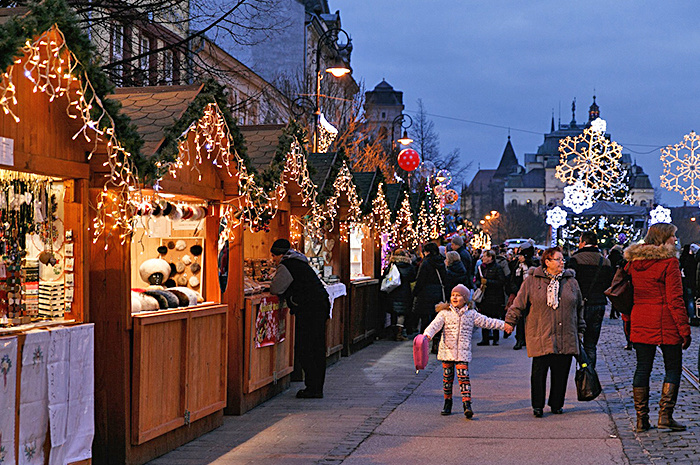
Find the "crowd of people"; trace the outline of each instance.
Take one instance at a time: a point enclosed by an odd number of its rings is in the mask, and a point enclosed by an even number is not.
[[[531,400],[534,417],[543,417],[546,398],[553,414],[562,414],[567,383],[573,358],[578,356],[595,369],[597,361],[597,347],[608,301],[605,295],[618,269],[623,268],[631,278],[635,302],[630,315],[611,307],[610,318],[622,318],[627,350],[636,350],[637,363],[633,384],[634,403],[637,414],[637,431],[649,430],[649,378],[657,346],[661,348],[666,372],[659,407],[658,427],[675,431],[686,429],[672,418],[680,384],[682,351],[690,345],[690,323],[698,324],[695,304],[700,261],[699,246],[687,245],[678,258],[676,227],[671,224],[657,224],[650,227],[644,241],[624,249],[617,245],[609,251],[599,249],[595,232],[583,232],[576,251],[564,253],[558,246],[543,250],[529,242],[510,250],[498,245],[486,250],[469,249],[461,237],[455,235],[445,247],[431,242],[423,245],[419,253],[397,248],[390,260],[400,271],[401,285],[388,294],[391,304],[392,339],[403,340],[420,332],[432,340],[432,350],[443,364],[444,416],[452,412],[452,379],[457,375],[466,418],[473,416],[468,364],[471,360],[471,335],[475,327],[481,328],[480,346],[499,345],[501,330],[505,339],[515,332],[515,351],[525,347],[531,360]],[[547,376],[551,387],[546,397]]]

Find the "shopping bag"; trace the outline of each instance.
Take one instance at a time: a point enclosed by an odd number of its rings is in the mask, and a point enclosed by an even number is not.
[[[579,346],[579,355],[577,359],[578,365],[575,376],[575,380],[577,391],[577,397],[579,401],[591,401],[597,398],[602,391],[598,376],[594,368],[589,365],[588,358],[582,346]]]
[[[430,342],[426,335],[419,334],[414,338],[413,345],[413,352],[414,364],[417,372],[420,370],[425,368],[428,362],[429,356],[430,346]]]
[[[389,271],[382,281],[381,285],[380,290],[388,293],[399,287],[401,284],[401,280],[399,271],[396,265],[392,264]]]
[[[604,292],[616,310],[625,315],[631,315],[633,304],[633,287],[631,277],[627,271],[627,266],[622,266],[617,269],[610,287]]]
[[[478,303],[480,303],[483,299],[486,287],[486,283],[483,283],[473,292],[472,297],[473,302]],[[483,276],[480,265],[478,268],[477,268],[482,281],[483,281]]]

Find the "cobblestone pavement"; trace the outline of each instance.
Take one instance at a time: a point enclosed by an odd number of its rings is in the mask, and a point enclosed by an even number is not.
[[[645,433],[635,433],[633,429],[636,424],[636,417],[632,396],[632,382],[636,361],[635,352],[624,350],[625,340],[621,320],[611,320],[606,318],[604,323],[598,348],[599,359],[598,370],[609,412],[617,427],[624,451],[631,464],[700,464],[700,393],[683,378],[674,418],[688,427],[688,431],[671,433],[653,429]],[[657,354],[651,379],[650,414],[653,426],[657,423],[658,405],[664,373],[661,354]],[[683,363],[697,375],[698,349],[700,345],[700,328],[692,327],[693,340],[690,348],[683,353]],[[601,357],[605,363],[600,363]]]

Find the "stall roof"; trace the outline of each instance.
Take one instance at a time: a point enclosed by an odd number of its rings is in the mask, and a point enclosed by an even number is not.
[[[310,166],[314,168],[315,172],[311,174],[311,179],[318,188],[318,193],[323,192],[324,188],[333,168],[336,164],[337,154],[336,152],[331,152],[327,153],[309,153],[307,159]]]
[[[275,155],[279,142],[279,140],[284,131],[285,125],[251,125],[239,127],[245,140],[248,155],[253,166],[259,171],[263,171],[269,167]]]
[[[127,115],[136,126],[139,133],[145,141],[141,152],[148,157],[155,154],[164,140],[164,132],[166,128],[172,126],[184,113],[190,104],[204,87],[200,83],[195,85],[175,86],[129,87],[117,88],[114,94],[107,97],[119,101],[122,105],[121,112]]]
[[[374,194],[376,192],[378,181],[378,169],[373,172],[351,172],[353,177],[353,181],[357,189],[357,193],[361,200],[364,208],[365,207],[370,204]]]
[[[575,216],[599,216],[603,215],[608,216],[647,216],[649,210],[647,207],[630,205],[625,205],[609,201],[599,200],[590,208],[585,210],[579,214],[573,214],[571,209],[564,207],[564,209]]]
[[[400,207],[400,202],[402,198],[402,194],[404,190],[404,183],[398,183],[394,184],[386,184],[386,198],[388,206],[391,212],[396,212]]]

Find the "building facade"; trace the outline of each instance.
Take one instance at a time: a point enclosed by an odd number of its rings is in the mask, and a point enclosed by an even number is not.
[[[527,205],[540,215],[544,215],[547,209],[562,203],[564,183],[555,176],[557,166],[560,162],[559,141],[567,137],[575,137],[583,133],[584,129],[590,126],[591,122],[600,116],[600,110],[594,98],[588,113],[588,120],[582,124],[576,123],[575,110],[575,100],[572,106],[572,121],[568,124],[556,124],[552,116],[550,132],[544,135],[544,140],[535,153],[525,153],[524,158],[524,166],[520,165],[509,138],[497,169],[480,169],[470,184],[463,189],[461,206],[462,214],[473,221],[482,218],[492,210],[501,210],[510,205]],[[631,200],[634,205],[651,206],[654,202],[654,190],[648,176],[640,166],[633,162],[629,153],[622,153],[621,165],[627,172]]]

